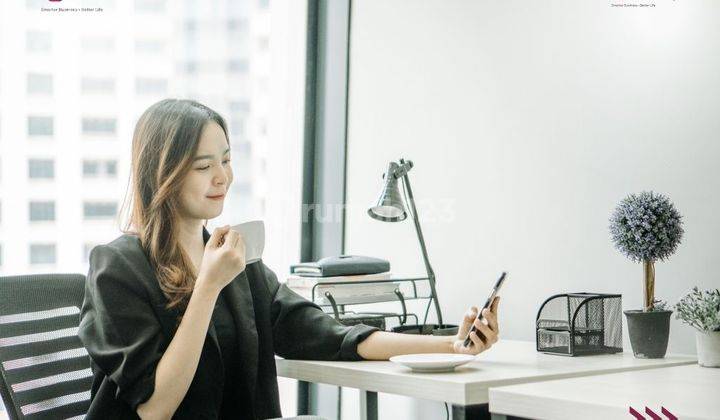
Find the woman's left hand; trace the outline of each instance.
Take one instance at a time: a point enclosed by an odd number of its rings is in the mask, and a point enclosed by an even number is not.
[[[454,353],[471,354],[478,354],[490,348],[499,338],[498,313],[498,306],[500,297],[496,295],[489,309],[483,310],[483,320],[477,320],[478,308],[474,306],[465,314],[461,325],[458,330],[458,335],[454,337],[453,346]],[[464,342],[472,325],[475,325],[476,331],[470,333],[470,338],[472,342],[465,348]]]

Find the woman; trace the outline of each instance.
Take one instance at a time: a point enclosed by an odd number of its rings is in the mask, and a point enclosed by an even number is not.
[[[80,324],[79,335],[91,358],[93,374],[92,401],[87,418],[226,418],[259,419],[281,416],[274,358],[274,353],[286,358],[329,360],[387,359],[398,354],[437,352],[480,353],[497,341],[497,299],[485,315],[487,322],[475,322],[485,339],[471,333],[472,345],[464,348],[462,342],[478,312],[474,306],[466,315],[457,337],[418,336],[388,333],[365,325],[346,327],[280,283],[274,273],[260,261],[245,265],[243,239],[226,225],[209,234],[203,223],[222,214],[224,196],[234,179],[230,163],[230,148],[225,121],[218,113],[195,101],[166,99],[145,110],[135,128],[132,147],[132,183],[129,220],[123,236],[92,249]]]

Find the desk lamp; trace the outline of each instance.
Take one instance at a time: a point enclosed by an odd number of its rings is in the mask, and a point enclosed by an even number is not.
[[[436,290],[436,281],[435,274],[430,264],[422,232],[408,175],[413,166],[412,161],[407,161],[401,158],[398,162],[390,162],[386,171],[383,175],[384,185],[377,203],[368,209],[369,217],[385,222],[399,222],[408,218],[398,186],[398,179],[402,180],[407,195],[406,199],[409,203],[422,253],[431,291],[431,300],[433,301],[439,324],[437,328],[441,330],[447,327],[451,327],[452,331],[436,331],[435,334],[448,334],[457,332],[457,326],[444,325]]]

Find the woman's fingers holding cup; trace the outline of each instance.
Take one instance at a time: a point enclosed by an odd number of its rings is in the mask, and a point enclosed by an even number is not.
[[[223,239],[224,237],[230,229],[230,225],[226,225],[226,226],[215,228],[208,241],[208,244],[212,247],[219,247],[223,245]]]
[[[237,232],[233,230],[229,230],[225,235],[224,238],[223,248],[227,249],[231,249],[235,247],[234,246],[237,240],[238,232]]]

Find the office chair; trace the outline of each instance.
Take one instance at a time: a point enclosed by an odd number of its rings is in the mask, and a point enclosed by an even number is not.
[[[38,274],[0,277],[0,393],[10,419],[83,418],[89,407],[92,378],[89,356],[78,336],[79,315],[84,293],[85,276],[81,274]]]

